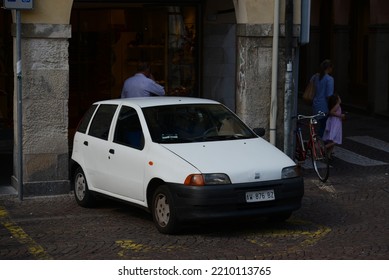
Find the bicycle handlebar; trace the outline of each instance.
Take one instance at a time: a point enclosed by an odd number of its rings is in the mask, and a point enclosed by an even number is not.
[[[304,119],[311,119],[319,117],[323,117],[327,115],[323,112],[319,111],[317,114],[313,115],[303,115],[301,114],[297,115],[297,119],[299,120]]]

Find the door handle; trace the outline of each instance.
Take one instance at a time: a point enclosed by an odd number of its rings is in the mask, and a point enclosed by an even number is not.
[[[83,144],[86,146],[88,146],[88,141],[84,141]]]
[[[115,154],[115,150],[114,149],[110,149],[109,152],[111,154]]]

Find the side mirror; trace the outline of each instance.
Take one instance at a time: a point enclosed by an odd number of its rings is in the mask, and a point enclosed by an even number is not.
[[[263,137],[265,134],[265,129],[263,128],[255,128],[253,129],[254,133],[261,137]]]

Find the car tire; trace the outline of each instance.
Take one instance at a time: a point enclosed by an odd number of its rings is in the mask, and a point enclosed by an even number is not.
[[[93,194],[89,191],[87,180],[85,175],[84,172],[81,167],[79,167],[74,174],[74,193],[76,201],[80,206],[85,207],[93,207],[95,204],[95,198]]]
[[[177,232],[178,228],[175,208],[173,198],[169,189],[166,185],[160,185],[156,190],[153,195],[152,202],[152,212],[153,220],[159,232],[166,234],[172,234]]]

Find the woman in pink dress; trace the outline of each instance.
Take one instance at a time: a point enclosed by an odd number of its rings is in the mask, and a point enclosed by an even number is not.
[[[326,145],[328,154],[330,159],[331,159],[334,146],[337,144],[339,145],[342,144],[342,122],[345,118],[345,114],[342,113],[341,105],[341,100],[339,96],[335,94],[330,96],[328,101],[329,103],[329,109],[328,118],[326,123],[326,127],[322,138]]]

